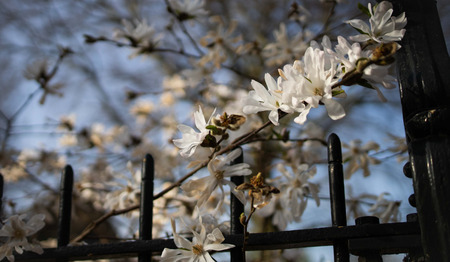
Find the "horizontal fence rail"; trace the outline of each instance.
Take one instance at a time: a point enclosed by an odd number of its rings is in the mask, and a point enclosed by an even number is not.
[[[334,241],[349,241],[354,248],[348,250],[356,255],[361,254],[368,250],[379,250],[380,254],[387,254],[408,253],[410,249],[415,249],[420,248],[420,229],[417,222],[405,222],[401,223],[393,223],[373,225],[357,225],[344,227],[340,228],[336,227],[332,227],[264,233],[251,233],[245,248],[249,251],[256,250],[270,250],[311,247],[332,245]],[[40,255],[33,253],[27,253],[16,257],[16,261],[48,261],[52,259],[86,260],[103,258],[134,257],[141,253],[150,252],[157,254],[161,253],[164,248],[176,248],[172,239],[154,239],[152,240],[140,240],[130,241],[108,244],[94,244],[75,246],[68,246],[56,248],[45,249],[44,254]],[[224,243],[235,244],[238,248],[242,248],[243,240],[243,235],[226,235]]]

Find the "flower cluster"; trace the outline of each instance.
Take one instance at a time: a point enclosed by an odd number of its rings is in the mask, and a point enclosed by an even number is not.
[[[344,108],[335,98],[345,97],[346,93],[340,86],[360,85],[377,90],[381,100],[385,99],[376,85],[381,85],[386,88],[393,88],[395,79],[388,74],[388,65],[392,63],[392,56],[399,47],[394,41],[400,41],[406,31],[402,28],[406,25],[406,19],[403,13],[399,18],[392,17],[392,4],[384,1],[373,9],[369,3],[371,17],[370,22],[373,28],[369,28],[362,20],[355,19],[347,22],[364,34],[349,38],[357,42],[351,44],[343,37],[338,35],[338,44],[333,48],[329,38],[325,35],[322,41],[322,46],[315,42],[311,42],[311,46],[307,48],[301,60],[297,60],[292,64],[288,64],[279,69],[279,77],[275,80],[268,74],[264,75],[267,88],[255,80],[251,83],[254,90],[249,93],[247,105],[243,109],[244,113],[251,114],[263,111],[270,111],[269,118],[274,125],[278,125],[279,111],[290,114],[295,112],[300,114],[293,120],[299,124],[303,124],[307,120],[307,116],[312,108],[316,108],[320,105],[324,105],[331,119],[336,120],[345,116]],[[362,46],[359,42],[364,42]]]

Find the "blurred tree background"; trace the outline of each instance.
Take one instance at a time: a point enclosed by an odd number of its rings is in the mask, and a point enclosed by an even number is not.
[[[355,18],[364,18],[355,1],[281,0],[215,1],[207,0],[201,9],[194,5],[202,1],[184,1],[186,6],[197,7],[189,12],[180,12],[175,4],[182,1],[142,0],[58,1],[54,0],[12,1],[0,1],[0,172],[5,178],[2,219],[16,213],[45,213],[47,226],[38,237],[51,245],[55,236],[60,172],[67,163],[73,166],[76,178],[73,237],[77,236],[92,221],[113,209],[121,209],[138,203],[140,162],[146,153],[152,154],[156,162],[157,192],[188,172],[187,162],[180,157],[171,140],[180,137],[177,127],[178,122],[193,126],[193,114],[201,104],[207,120],[215,107],[219,113],[242,114],[242,100],[251,89],[251,79],[263,83],[265,73],[276,75],[279,68],[301,57],[312,39],[320,43],[324,34],[335,42],[338,35],[348,35],[356,32],[344,21]],[[257,142],[244,146],[245,157],[255,174],[259,171],[276,176],[279,163],[317,165],[318,171],[312,182],[320,186],[319,196],[323,203],[317,208],[310,194],[308,207],[301,220],[288,224],[287,229],[326,226],[330,225],[326,165],[326,148],[319,142],[298,140],[311,138],[323,140],[332,132],[339,134],[348,153],[354,150],[358,138],[370,157],[370,177],[358,169],[347,182],[349,216],[373,213],[384,204],[381,215],[390,207],[395,207],[385,221],[406,220],[406,214],[414,212],[406,200],[413,190],[411,183],[401,172],[406,159],[403,126],[398,88],[382,90],[388,101],[381,102],[375,91],[360,87],[346,87],[347,99],[341,101],[347,113],[346,118],[336,121],[331,120],[323,109],[310,114],[307,125],[296,125],[288,115],[280,126],[268,128],[258,137],[262,140],[274,140],[290,132],[288,142],[273,141]],[[115,217],[95,229],[84,241],[111,241],[136,237],[137,215],[131,212],[125,216]],[[156,238],[168,235],[167,216],[192,214],[193,200],[176,192],[156,203],[155,216]],[[450,3],[437,0],[448,47],[450,31]],[[246,123],[236,133],[236,137],[266,121],[267,113],[247,117]],[[262,214],[251,231],[278,230],[269,223],[272,213]],[[379,147],[369,147],[371,141],[375,141]],[[284,261],[291,261],[288,253]]]

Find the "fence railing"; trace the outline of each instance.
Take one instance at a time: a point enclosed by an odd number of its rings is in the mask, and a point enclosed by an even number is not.
[[[332,226],[328,227],[265,233],[254,233],[249,235],[246,245],[246,250],[272,250],[333,245],[335,261],[349,261],[349,254],[357,255],[361,257],[381,259],[381,255],[386,254],[407,253],[416,252],[421,249],[420,230],[415,214],[408,215],[408,222],[380,224],[377,217],[361,217],[356,219],[356,225],[347,226],[346,206],[342,160],[341,142],[337,135],[331,134],[328,140],[328,156],[331,214],[331,222]],[[153,255],[159,255],[164,248],[176,248],[173,239],[152,239],[152,227],[154,162],[152,156],[148,155],[143,159],[142,172],[139,229],[139,239],[135,240],[106,244],[92,244],[77,246],[68,246],[70,233],[73,178],[73,169],[68,165],[62,172],[60,192],[58,247],[45,249],[43,254],[27,253],[16,256],[16,261],[67,260],[87,260],[105,258],[130,257],[138,257],[140,261],[150,261]],[[242,249],[244,237],[243,230],[239,217],[245,207],[231,194],[231,229],[230,234],[225,236],[225,242],[237,246],[230,251],[231,262],[242,261]],[[242,161],[242,155],[236,161]],[[242,181],[233,181],[237,183],[242,183]]]

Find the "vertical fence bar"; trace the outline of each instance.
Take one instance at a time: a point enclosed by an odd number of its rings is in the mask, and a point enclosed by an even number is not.
[[[151,240],[152,238],[153,207],[154,176],[154,160],[151,155],[147,154],[143,160],[142,167],[141,192],[140,205],[139,236],[140,240]],[[151,261],[151,252],[139,254],[138,259],[139,262]]]
[[[244,234],[244,228],[240,221],[240,216],[244,211],[244,206],[234,194],[229,194],[231,195],[230,204],[230,222],[231,226],[230,230],[230,234],[234,235],[239,234]],[[230,252],[230,262],[239,262],[243,261],[243,256],[245,256],[242,249],[238,247],[234,247]],[[244,183],[244,176],[235,176],[231,177],[231,181],[237,186]],[[243,153],[241,148],[241,154],[230,164],[236,164],[243,163]]]
[[[359,262],[383,262],[382,256],[377,252],[371,250],[369,251],[365,251],[364,254],[359,256],[358,261]],[[355,219],[355,222],[356,226],[360,226],[369,225],[379,224],[379,218],[375,216],[362,216],[364,217],[359,217]]]
[[[436,0],[392,0],[397,14],[404,11],[408,20],[406,27],[406,32],[401,44],[402,48],[396,54],[398,76],[403,115],[412,171],[415,199],[421,231],[421,235],[424,251],[427,261],[450,261],[450,206],[448,202],[450,198],[450,177],[450,130],[449,126],[450,118],[450,58],[448,54],[436,6]]]
[[[58,238],[57,243],[58,247],[67,246],[70,240],[70,228],[71,218],[72,200],[72,196],[74,176],[72,167],[68,164],[64,169],[62,173],[61,181],[60,186],[60,197],[59,210],[58,233]]]
[[[342,161],[341,143],[339,137],[333,133],[328,137],[328,163],[330,194],[332,225],[336,227],[347,226],[346,209],[345,196],[344,179]],[[346,239],[341,241],[335,241],[333,245],[335,262],[349,262],[349,256],[348,245]]]

